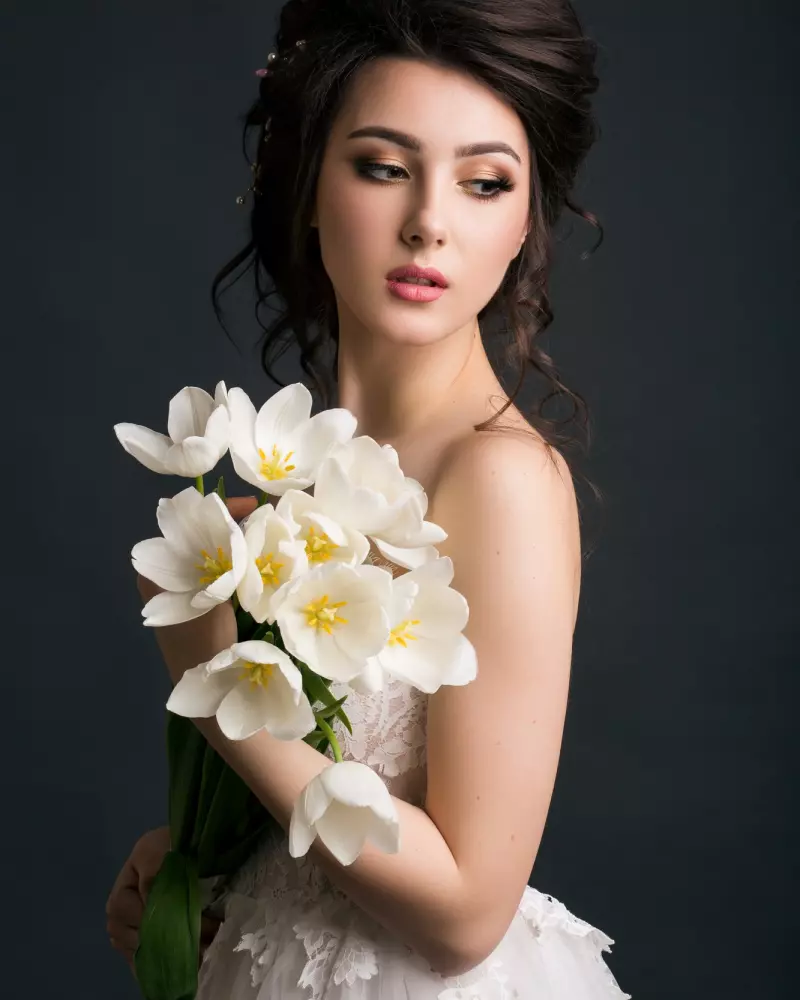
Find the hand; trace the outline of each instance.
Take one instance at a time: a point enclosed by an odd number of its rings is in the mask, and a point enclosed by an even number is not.
[[[125,862],[115,881],[106,904],[107,929],[112,947],[121,953],[135,976],[133,957],[139,942],[139,931],[149,891],[166,854],[170,848],[169,827],[161,827],[147,832],[136,842],[130,856]],[[200,964],[222,922],[204,913],[201,918]]]
[[[236,620],[232,602],[229,600],[198,617],[189,621],[174,625],[154,627],[156,638],[174,685],[178,682],[186,670],[208,661],[220,652],[234,644],[238,637]],[[257,497],[228,497],[226,504],[232,517],[238,522],[255,510],[258,505]],[[156,594],[163,592],[161,587],[137,573],[137,587],[144,606]]]

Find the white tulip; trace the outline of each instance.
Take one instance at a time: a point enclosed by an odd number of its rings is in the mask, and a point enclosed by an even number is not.
[[[309,567],[305,542],[295,537],[294,527],[277,513],[271,504],[263,504],[239,524],[244,533],[248,555],[246,572],[237,590],[241,607],[260,623],[267,621],[272,624],[275,620],[271,610],[273,596],[281,586],[307,572]]]
[[[438,553],[433,546],[447,538],[447,534],[439,525],[423,520],[428,506],[428,498],[421,484],[416,479],[403,475],[396,450],[390,445],[380,445],[369,436],[360,436],[333,447],[317,472],[314,494],[328,516],[342,525],[369,536],[385,558],[400,566],[413,568],[437,557]]]
[[[244,740],[263,728],[277,739],[288,741],[302,739],[316,728],[316,719],[302,685],[302,676],[298,668],[284,652],[267,641],[249,640],[236,643],[207,662],[186,671],[174,689],[166,705],[169,712],[189,718],[209,718],[215,715],[221,730],[229,740]]]
[[[198,617],[231,598],[246,573],[248,556],[244,534],[216,492],[203,496],[192,486],[173,497],[159,499],[157,518],[163,537],[155,537],[136,543],[131,552],[133,567],[142,576],[164,589],[142,608],[145,626],[160,626],[178,624]]]
[[[281,498],[276,507],[276,512],[284,518],[292,527],[296,537],[304,541],[310,569],[333,560],[341,561],[349,565],[360,565],[366,560],[369,553],[369,540],[361,532],[342,526],[329,516],[319,499],[301,491],[289,490]]]
[[[230,451],[235,471],[243,480],[269,494],[281,496],[289,489],[303,490],[314,483],[318,468],[331,447],[352,437],[358,422],[351,412],[342,408],[330,408],[310,417],[312,398],[308,389],[300,382],[283,388],[267,400],[258,412],[246,393],[239,388],[230,389],[228,407],[231,421],[230,436]]]
[[[331,561],[282,586],[273,597],[273,609],[286,650],[322,677],[346,683],[363,672],[369,659],[383,648],[390,634],[387,610],[391,597],[391,574],[381,568],[369,565],[351,566],[335,561]]]
[[[390,636],[383,650],[372,658],[360,681],[366,691],[382,687],[381,671],[431,695],[443,685],[463,686],[477,677],[477,658],[474,646],[462,633],[469,619],[468,604],[464,596],[450,587],[455,572],[450,557],[441,557],[392,580],[392,596],[389,608]]]
[[[168,436],[134,423],[119,423],[114,426],[115,434],[125,450],[150,470],[157,473],[196,478],[209,472],[216,466],[229,447],[229,432],[228,395],[224,381],[219,381],[213,399],[205,390],[192,386],[184,387],[169,401]]]
[[[304,856],[317,836],[342,865],[347,866],[356,861],[368,837],[385,853],[397,853],[400,848],[400,826],[395,805],[387,788],[379,776],[365,764],[355,761],[341,761],[328,766],[309,782],[295,804],[291,817],[289,835],[289,853],[294,858]]]

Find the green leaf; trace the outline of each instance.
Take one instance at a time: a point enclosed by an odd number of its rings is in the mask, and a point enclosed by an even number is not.
[[[314,700],[322,702],[325,706],[330,707],[337,704],[335,697],[319,677],[304,664],[299,664],[305,687],[312,699],[312,704]],[[335,712],[336,716],[341,719],[352,736],[352,726],[343,708],[338,707]]]
[[[190,847],[190,851],[196,855],[203,830],[204,830],[224,770],[228,765],[220,755],[206,741],[201,780],[196,809],[196,818]]]
[[[326,720],[330,719],[333,715],[338,715],[338,710],[345,702],[348,696],[345,695],[324,709],[317,711],[314,713],[317,718],[322,718]]]
[[[227,500],[224,483],[224,476],[221,476],[218,481],[218,483],[215,491],[223,502]]]
[[[151,887],[139,930],[139,944],[134,956],[135,975],[145,1000],[192,1000],[197,993],[202,899],[196,862],[191,858],[175,850],[167,853]]]
[[[192,720],[168,711],[167,726],[167,746],[169,785],[169,822],[172,846],[175,850],[188,852],[194,833],[195,817],[202,778],[206,741]]]

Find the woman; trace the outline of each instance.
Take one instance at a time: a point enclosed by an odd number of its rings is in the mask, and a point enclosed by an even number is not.
[[[289,328],[298,339],[304,368],[324,395],[357,416],[359,433],[396,448],[402,471],[423,484],[430,502],[426,517],[448,532],[438,551],[454,560],[453,587],[466,597],[471,613],[466,631],[480,662],[476,681],[424,694],[394,679],[379,694],[351,694],[346,703],[354,734],[337,727],[345,758],[363,760],[381,774],[394,797],[401,823],[401,851],[387,855],[369,842],[352,866],[342,866],[317,840],[305,858],[291,859],[285,839],[296,795],[323,766],[323,756],[303,742],[282,743],[263,732],[234,745],[211,720],[195,720],[208,740],[251,786],[280,824],[239,872],[220,886],[206,918],[198,1000],[382,998],[423,1000],[510,997],[562,1000],[624,997],[602,956],[612,940],[527,884],[543,832],[560,753],[581,572],[579,518],[569,465],[553,445],[561,440],[539,411],[528,421],[506,396],[484,349],[489,318],[504,318],[514,337],[513,359],[533,366],[558,394],[583,402],[562,385],[546,354],[532,342],[551,319],[547,289],[553,229],[596,132],[589,108],[595,51],[566,0],[314,0],[282,9],[277,58],[271,57],[246,124],[260,131],[253,169],[252,242],[218,277],[214,290],[243,263],[253,264],[260,305],[267,300],[261,277],[269,273],[288,310],[268,332],[266,357]],[[168,845],[163,829],[140,841],[109,898],[109,932],[130,961],[146,888]],[[174,681],[181,673],[175,628],[171,639],[158,638]],[[248,514],[256,500],[231,501],[234,517]],[[327,346],[334,346],[333,365],[322,360]]]

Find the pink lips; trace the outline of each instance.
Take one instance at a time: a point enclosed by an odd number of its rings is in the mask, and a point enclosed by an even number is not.
[[[390,292],[395,296],[408,301],[421,302],[430,302],[439,298],[444,293],[445,288],[437,285],[431,286],[408,283],[397,280],[390,280],[387,282]]]

